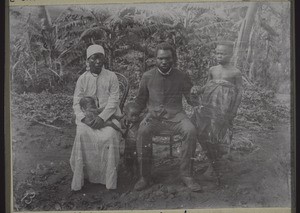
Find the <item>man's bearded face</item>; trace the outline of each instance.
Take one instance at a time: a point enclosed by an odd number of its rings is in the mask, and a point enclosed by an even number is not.
[[[156,58],[156,62],[157,66],[162,72],[166,72],[170,70],[174,63],[173,55],[171,50],[158,50]]]

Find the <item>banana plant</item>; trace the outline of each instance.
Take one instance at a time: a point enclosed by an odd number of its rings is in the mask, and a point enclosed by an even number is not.
[[[38,22],[32,18],[30,16],[27,21],[28,30],[27,31],[30,47],[33,53],[34,51],[34,56],[38,61],[41,54],[43,58],[44,63],[49,70],[50,71],[58,76],[62,76],[64,73],[64,67],[67,66],[76,60],[83,56],[82,50],[81,46],[73,46],[77,44],[80,36],[84,29],[90,25],[91,17],[85,15],[71,8],[68,8],[62,11],[60,15],[54,20],[52,20],[46,6],[38,6]]]

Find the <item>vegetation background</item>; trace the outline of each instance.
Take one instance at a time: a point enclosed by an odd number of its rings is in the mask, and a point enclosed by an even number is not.
[[[10,7],[10,58],[13,175],[14,210],[84,210],[176,208],[249,207],[289,207],[291,199],[290,116],[291,108],[290,101],[292,76],[290,52],[290,2],[249,2],[245,3],[227,2],[223,3],[129,4],[101,5]],[[224,160],[224,170],[231,166],[231,171],[223,171],[223,188],[214,188],[214,184],[201,178],[207,159],[198,144],[196,153],[195,173],[198,179],[206,188],[204,193],[197,194],[187,191],[176,178],[178,160],[165,158],[169,150],[155,146],[157,182],[153,187],[140,193],[131,191],[134,181],[124,175],[124,169],[120,171],[120,178],[117,191],[112,192],[93,184],[85,184],[84,192],[72,193],[69,186],[72,178],[72,172],[69,165],[69,158],[76,131],[72,106],[74,89],[77,79],[85,70],[85,50],[91,44],[101,44],[106,52],[106,68],[123,74],[129,79],[130,90],[127,101],[134,100],[142,74],[155,65],[154,50],[158,43],[167,41],[175,45],[178,56],[177,66],[190,75],[194,85],[203,86],[206,82],[209,67],[216,65],[215,54],[216,41],[229,40],[235,43],[233,62],[241,71],[243,75],[244,91],[241,105],[234,121],[234,133],[231,146],[233,161]],[[184,102],[184,106],[188,115],[192,115],[193,109]],[[174,155],[178,154],[179,146],[174,146]],[[33,192],[36,197],[30,198]]]
[[[107,61],[105,66],[109,69],[124,74],[130,81],[130,94],[128,100],[134,99],[142,73],[154,66],[154,49],[157,44],[163,41],[167,41],[175,45],[178,55],[178,67],[185,72],[189,73],[195,85],[202,85],[206,82],[207,72],[210,67],[216,64],[214,52],[216,42],[220,40],[229,40],[235,42],[235,52],[234,63],[243,73],[245,89],[244,104],[240,111],[240,115],[247,117],[247,112],[242,109],[246,107],[251,114],[251,120],[257,121],[267,118],[253,115],[258,107],[273,107],[266,98],[272,99],[276,93],[290,93],[291,72],[290,67],[290,9],[288,3],[254,3],[215,3],[128,5],[111,5],[73,6],[69,7],[63,6],[13,7],[10,10],[10,52],[12,112],[26,118],[52,124],[56,122],[72,123],[72,96],[77,78],[85,71],[85,53],[86,47],[93,43],[104,45]]]

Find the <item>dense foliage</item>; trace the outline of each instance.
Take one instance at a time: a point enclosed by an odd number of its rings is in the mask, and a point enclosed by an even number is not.
[[[162,4],[158,7],[154,5],[129,5],[125,7],[120,5],[97,6],[49,7],[44,6],[23,8],[11,8],[10,13],[11,34],[10,32],[12,107],[12,112],[25,118],[37,120],[51,124],[59,120],[68,123],[72,121],[72,96],[77,78],[85,69],[85,50],[88,45],[95,43],[103,45],[106,52],[107,62],[105,66],[110,69],[124,74],[129,79],[130,85],[129,101],[134,98],[142,73],[154,66],[154,51],[157,44],[163,41],[171,42],[176,48],[178,56],[177,66],[182,70],[189,73],[195,85],[204,85],[207,79],[208,68],[216,64],[214,53],[216,41],[223,40],[229,40],[235,42],[237,55],[234,59],[238,68],[242,71],[244,77],[253,86],[245,87],[243,101],[240,110],[241,119],[254,122],[266,122],[271,120],[275,117],[282,117],[286,110],[277,105],[274,101],[272,95],[277,92],[289,93],[290,78],[289,13],[289,5],[281,3],[238,3],[222,5],[204,3],[192,4]],[[248,45],[241,49],[238,45],[242,36],[242,30],[246,24],[250,25]],[[253,7],[255,12],[250,18],[248,12]],[[189,114],[191,109],[187,108]]]
[[[243,94],[242,102],[239,109],[237,119],[243,122],[251,122],[251,125],[269,124],[275,121],[281,120],[286,120],[290,118],[290,111],[288,106],[282,103],[278,103],[278,100],[273,96],[275,95],[274,91],[265,89],[261,87],[255,86],[256,87],[250,86],[245,86],[246,88]]]

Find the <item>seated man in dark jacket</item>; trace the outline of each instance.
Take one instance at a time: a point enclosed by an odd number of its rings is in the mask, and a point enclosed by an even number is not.
[[[196,131],[194,126],[190,121],[185,112],[182,105],[182,99],[184,95],[190,105],[190,92],[192,85],[190,78],[184,73],[175,68],[176,56],[176,51],[169,43],[162,43],[157,46],[156,53],[156,63],[157,67],[144,73],[141,80],[137,97],[135,101],[140,112],[147,107],[148,114],[141,123],[138,130],[137,143],[138,158],[139,162],[140,178],[135,185],[135,190],[142,190],[151,184],[152,148],[151,149],[152,136],[163,129],[169,129],[183,136],[180,167],[180,173],[183,183],[193,191],[202,191],[200,185],[196,183],[192,176],[192,164],[191,159],[194,155],[196,144]]]

